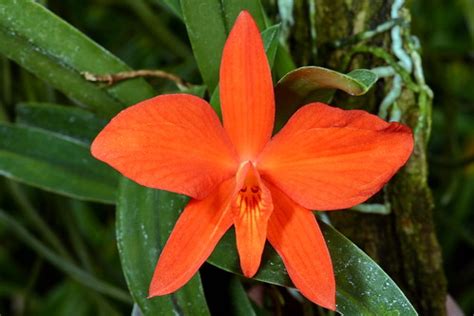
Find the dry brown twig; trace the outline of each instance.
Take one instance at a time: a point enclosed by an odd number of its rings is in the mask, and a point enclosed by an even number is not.
[[[183,79],[173,74],[160,70],[149,70],[145,69],[141,70],[127,71],[110,74],[106,74],[100,75],[89,72],[81,72],[81,75],[87,80],[93,82],[102,82],[108,85],[112,85],[121,81],[137,78],[148,77],[152,77],[166,79],[171,81],[175,83],[178,88],[183,89],[192,87],[193,85],[184,81]]]

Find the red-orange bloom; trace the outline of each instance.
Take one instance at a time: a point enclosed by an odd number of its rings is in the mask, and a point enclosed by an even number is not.
[[[142,102],[119,113],[97,137],[92,145],[92,155],[119,170],[123,175],[145,186],[185,194],[192,198],[180,217],[160,256],[150,287],[150,296],[163,295],[177,290],[190,279],[209,256],[224,233],[234,224],[241,267],[245,276],[252,277],[258,270],[264,245],[267,239],[280,255],[295,286],[310,300],[329,309],[335,309],[335,280],[330,256],[320,229],[311,210],[331,210],[347,208],[363,202],[379,190],[407,160],[413,148],[413,138],[410,129],[398,123],[388,123],[375,116],[359,110],[346,111],[320,103],[308,104],[297,111],[282,130],[272,138],[275,111],[272,77],[258,28],[250,15],[244,11],[239,16],[224,47],[220,73],[220,95],[223,118],[223,126],[207,102],[191,95],[179,94],[159,96]]]

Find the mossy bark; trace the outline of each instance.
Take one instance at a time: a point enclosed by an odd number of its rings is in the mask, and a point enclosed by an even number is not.
[[[401,93],[396,102],[401,112],[401,121],[414,128],[416,144],[414,153],[408,163],[388,184],[385,191],[371,200],[380,202],[382,201],[391,203],[391,215],[371,215],[347,211],[331,213],[331,219],[334,225],[360,246],[381,265],[384,269],[400,286],[421,315],[445,315],[446,283],[442,266],[441,251],[436,237],[433,219],[433,204],[430,190],[427,183],[427,171],[426,148],[429,134],[430,110],[430,101],[423,89],[413,89],[402,85]],[[370,68],[386,64],[381,58],[368,54],[356,54],[351,57],[349,64],[344,62],[356,43],[342,48],[335,48],[330,43],[369,30],[390,19],[392,1],[374,0],[303,0],[294,2],[293,9],[294,24],[291,31],[289,40],[290,50],[299,66],[312,64],[325,66],[345,72],[357,67]],[[367,96],[356,98],[349,98],[341,94],[337,95],[333,103],[348,108],[362,108],[376,113],[382,100],[391,88],[392,79],[383,79]],[[391,36],[389,30],[361,43],[373,47],[380,47],[391,54]]]

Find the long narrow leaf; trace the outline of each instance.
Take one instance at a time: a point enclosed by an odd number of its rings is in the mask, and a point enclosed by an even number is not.
[[[66,136],[71,137],[86,144],[90,144],[92,140],[108,122],[98,117],[91,112],[78,108],[54,104],[44,103],[22,103],[17,105],[16,109],[17,115],[16,120],[16,124],[43,129]]]
[[[26,230],[15,218],[9,215],[4,211],[0,209],[0,224],[10,230],[20,239],[26,244],[33,249],[40,255],[59,269],[70,276],[78,282],[94,290],[124,302],[130,303],[130,297],[127,293],[120,289],[96,278],[85,271],[54,253]]]
[[[256,316],[257,314],[253,308],[249,298],[239,278],[237,277],[233,277],[230,282],[229,286],[231,301],[231,306],[233,315],[238,316]]]
[[[235,20],[241,11],[245,10],[249,12],[253,17],[257,24],[261,30],[265,29],[267,27],[266,23],[263,9],[262,5],[259,0],[222,0],[222,6],[223,12],[228,30],[230,30],[234,24]]]
[[[117,211],[117,240],[124,273],[131,293],[144,315],[178,314],[199,316],[209,315],[200,280],[199,273],[180,290],[170,295],[148,299],[148,290],[152,275],[160,252],[172,229],[180,211],[187,202],[187,198],[163,191],[144,188],[124,178],[121,182]],[[162,215],[159,217],[153,215],[158,213]]]
[[[182,14],[181,3],[180,5],[180,0],[151,0],[154,2],[171,10],[177,17],[181,19],[183,18]]]
[[[209,0],[199,3],[193,0],[181,0],[182,11],[188,34],[198,66],[204,81],[207,86],[209,91],[213,91],[217,85],[219,74],[219,68],[223,49],[227,34],[224,18],[222,14],[222,8],[219,0]]]
[[[109,203],[114,203],[118,178],[115,171],[91,157],[88,146],[74,140],[42,130],[32,128],[12,126],[7,124],[0,124],[0,174],[13,179],[50,191],[79,199]]]
[[[70,25],[33,0],[5,0],[0,2],[0,53],[15,61],[71,98],[88,107],[105,117],[110,117],[126,106],[139,102],[154,95],[153,89],[142,80],[132,80],[110,87],[100,87],[96,84],[86,81],[80,73],[87,71],[100,74],[130,70],[125,64]]]

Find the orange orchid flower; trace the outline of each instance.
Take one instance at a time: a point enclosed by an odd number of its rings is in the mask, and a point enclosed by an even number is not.
[[[225,45],[220,70],[220,96],[224,126],[207,102],[194,96],[183,94],[162,95],[142,102],[119,113],[94,140],[91,149],[93,156],[109,164],[127,177],[142,185],[187,195],[192,198],[180,216],[159,258],[150,286],[150,296],[164,295],[176,291],[192,277],[209,256],[224,233],[234,224],[241,267],[245,277],[252,277],[258,270],[265,243],[267,239],[281,257],[294,284],[303,295],[315,303],[330,309],[335,310],[335,280],[330,256],[320,229],[311,210],[331,210],[348,208],[364,201],[377,192],[407,160],[414,148],[411,129],[398,123],[388,123],[375,116],[360,110],[346,111],[320,103],[307,104],[297,111],[279,133],[272,137],[275,109],[271,72],[258,28],[250,14],[244,11],[239,15]]]

